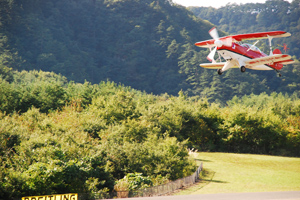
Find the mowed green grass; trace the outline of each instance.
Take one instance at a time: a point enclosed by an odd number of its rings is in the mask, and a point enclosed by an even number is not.
[[[196,194],[225,193],[248,192],[260,192],[283,191],[300,191],[300,158],[296,158],[272,156],[258,155],[223,153],[193,153],[194,158],[199,162],[203,162],[204,171],[202,175],[202,180],[195,185],[175,194],[177,195]]]

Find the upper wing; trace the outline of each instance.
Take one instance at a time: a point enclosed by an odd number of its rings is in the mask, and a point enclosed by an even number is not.
[[[286,64],[291,64],[291,57],[290,55],[282,54],[274,54],[276,55],[269,56],[258,58],[252,59],[245,62],[246,66],[249,67],[260,65],[269,64],[277,63]]]
[[[276,38],[284,37],[288,37],[292,35],[291,34],[287,32],[283,31],[272,31],[270,32],[262,32],[256,33],[242,34],[229,36],[218,38],[221,40],[225,40],[223,41],[229,40],[233,41],[252,40],[265,39],[269,37]],[[203,41],[195,43],[196,46],[200,47],[209,48],[213,46],[215,41],[214,39],[210,39],[210,40]]]
[[[283,31],[273,31],[269,32],[262,32],[256,33],[244,34],[229,36],[227,37],[232,37],[234,40],[239,41],[246,40],[250,40],[267,39],[268,37],[277,38],[283,37],[287,37],[291,36],[291,34],[287,32]]]
[[[200,64],[201,67],[211,69],[218,69],[223,68],[226,62],[222,62],[218,63],[206,63]],[[230,67],[233,68],[240,68],[237,66],[232,66],[234,67]]]
[[[213,46],[214,45],[214,41],[216,40],[212,39],[210,40],[208,40],[195,43],[196,46],[200,47],[209,48]]]

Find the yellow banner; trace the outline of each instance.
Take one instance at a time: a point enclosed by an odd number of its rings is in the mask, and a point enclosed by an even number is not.
[[[38,196],[34,196],[22,197],[22,200],[78,200],[78,194],[76,193],[72,193],[68,194],[62,194],[48,195]]]

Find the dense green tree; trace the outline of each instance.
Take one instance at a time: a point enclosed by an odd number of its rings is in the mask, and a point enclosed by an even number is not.
[[[298,89],[291,86],[299,83],[296,78],[290,84],[290,78],[295,77],[297,72],[291,68],[286,68],[284,72],[285,80],[279,79],[271,72],[252,72],[246,75],[251,77],[244,82],[245,77],[238,74],[234,77],[215,77],[215,72],[200,68],[199,63],[206,62],[207,50],[198,48],[193,45],[197,41],[209,39],[208,30],[215,24],[221,29],[231,34],[249,32],[266,31],[264,24],[272,24],[268,30],[282,29],[292,32],[292,37],[281,40],[274,40],[274,45],[286,43],[289,48],[289,53],[298,56],[298,14],[299,10],[297,1],[290,3],[278,0],[268,1],[264,4],[248,4],[242,5],[230,4],[219,9],[209,8],[190,8],[194,13],[204,19],[197,18],[185,8],[175,4],[171,1],[159,0],[155,1],[151,0],[109,1],[98,0],[70,1],[65,0],[59,1],[54,0],[46,2],[31,0],[21,2],[14,0],[6,0],[1,2],[3,6],[1,10],[0,41],[0,68],[3,77],[7,71],[7,68],[32,70],[33,69],[56,72],[62,74],[72,80],[83,83],[87,81],[94,83],[109,80],[124,84],[134,88],[156,94],[165,93],[176,95],[180,90],[184,90],[190,95],[200,95],[205,96],[211,100],[218,100],[224,103],[235,95],[241,96],[252,92],[258,95],[263,89],[267,92],[286,90],[291,94]],[[268,51],[268,45],[259,44],[262,49]],[[219,85],[218,81],[227,83]],[[11,81],[7,76],[2,78]],[[226,34],[220,32],[221,36]]]
[[[12,77],[11,82],[1,79],[0,86],[0,107],[0,199],[7,199],[29,195],[41,195],[45,194],[74,192],[91,194],[104,194],[113,189],[117,181],[128,175],[137,173],[149,178],[153,184],[165,183],[166,180],[174,180],[191,174],[195,168],[195,163],[189,159],[187,148],[193,148],[203,151],[217,151],[295,156],[300,156],[299,148],[300,142],[299,124],[300,102],[297,92],[292,95],[279,93],[252,95],[240,97],[236,96],[225,104],[209,103],[208,99],[198,96],[188,97],[182,90],[175,96],[165,94],[158,96],[135,90],[113,82],[103,82],[99,84],[68,82],[65,77],[48,72],[36,71],[25,72],[11,71]],[[218,89],[223,84],[219,81],[215,81],[210,89],[219,94]]]

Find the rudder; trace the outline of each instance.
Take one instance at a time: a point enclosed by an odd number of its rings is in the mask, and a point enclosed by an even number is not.
[[[276,54],[282,54],[282,52],[278,49],[274,49],[273,54],[273,55]]]

